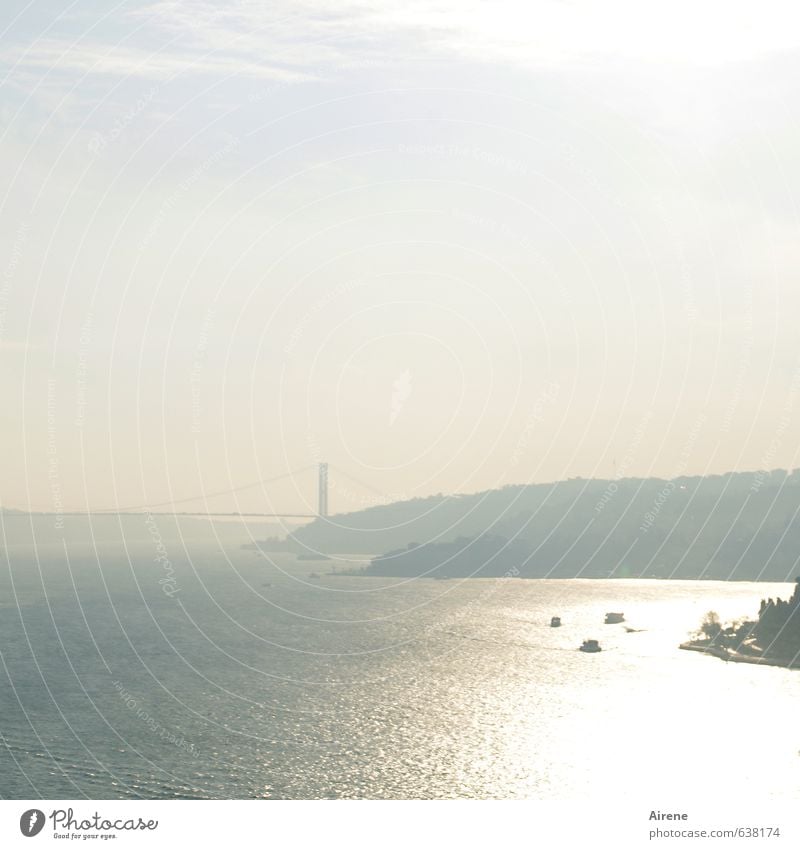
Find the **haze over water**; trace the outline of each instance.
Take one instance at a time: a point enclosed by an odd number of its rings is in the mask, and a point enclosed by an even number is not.
[[[658,802],[691,796],[796,799],[798,751],[795,716],[800,680],[791,670],[729,663],[676,649],[710,607],[724,619],[754,614],[762,597],[785,594],[787,585],[665,581],[413,580],[326,576],[332,563],[306,563],[282,554],[267,560],[249,551],[195,546],[171,556],[178,593],[169,599],[157,581],[164,575],[149,545],[100,547],[70,546],[68,560],[59,545],[15,551],[9,570],[2,569],[0,627],[3,797],[17,798],[348,798],[471,798],[610,799],[640,791]],[[635,633],[601,623],[607,610],[622,610]],[[600,639],[604,652],[584,655],[576,649],[587,636]],[[551,615],[561,615],[563,628],[549,628]]]

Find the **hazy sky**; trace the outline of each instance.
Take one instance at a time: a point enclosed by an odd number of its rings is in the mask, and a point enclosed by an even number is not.
[[[236,486],[324,460],[391,498],[581,476],[673,475],[798,466],[800,396],[798,191],[800,187],[800,16],[794,3],[690,2],[231,2],[2,2],[0,203],[3,505],[52,509],[155,503]],[[207,502],[210,508],[296,510],[314,505],[314,474],[306,472],[295,480]],[[332,510],[355,509],[376,496],[332,470]]]

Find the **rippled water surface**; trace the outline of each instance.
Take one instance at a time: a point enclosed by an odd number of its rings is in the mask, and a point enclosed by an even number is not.
[[[163,593],[164,566],[154,561],[152,547],[109,548],[105,550],[46,548],[10,551],[0,577],[0,795],[6,798],[213,798],[615,798],[645,784],[653,794],[672,792],[796,799],[800,764],[796,711],[800,701],[800,672],[721,662],[676,648],[710,608],[726,619],[755,614],[760,597],[790,594],[789,585],[658,581],[395,580],[327,575],[333,564],[301,562],[280,554],[270,561],[248,551],[170,550],[176,596]],[[622,610],[635,633],[602,623],[607,610]],[[602,654],[581,654],[576,648],[587,636],[601,640]],[[551,615],[561,615],[563,628],[549,628]]]

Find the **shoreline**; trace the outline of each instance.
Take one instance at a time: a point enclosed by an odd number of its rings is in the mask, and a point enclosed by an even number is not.
[[[788,669],[800,669],[800,656],[794,658],[763,654],[750,654],[701,641],[690,641],[679,644],[680,649],[708,654],[723,660],[738,663],[746,663],[769,666],[775,666]]]

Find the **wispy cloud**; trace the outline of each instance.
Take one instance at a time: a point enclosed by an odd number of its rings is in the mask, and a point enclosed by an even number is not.
[[[396,420],[412,393],[412,378],[410,370],[406,369],[393,381],[392,388],[390,418],[390,426],[394,424]]]
[[[751,3],[740,0],[714,0],[701,4],[687,0],[676,0],[669,4],[643,4],[637,0],[614,0],[601,4],[588,0],[493,0],[372,0],[332,3],[327,0],[281,0],[268,4],[239,0],[222,6],[205,0],[158,0],[133,13],[148,23],[191,40],[195,45],[212,49],[229,48],[246,51],[301,44],[312,47],[305,57],[311,64],[326,57],[317,54],[324,43],[339,60],[345,51],[366,53],[413,47],[414,52],[442,51],[465,58],[532,67],[562,65],[602,56],[708,64],[751,59],[764,54],[800,47],[800,14],[792,0],[777,0],[769,15],[753,16]]]
[[[776,0],[770,15],[753,16],[751,4],[738,0],[711,0],[703,4],[681,0],[655,6],[629,0],[611,0],[607,3],[554,0],[497,0],[491,3],[474,0],[344,0],[335,4],[325,0],[277,0],[268,4],[244,0],[220,4],[206,0],[157,0],[109,17],[109,26],[126,23],[124,45],[116,28],[113,39],[94,26],[89,41],[79,29],[88,23],[73,21],[75,32],[6,48],[0,55],[0,61],[8,67],[160,79],[176,74],[238,75],[244,77],[295,80],[342,68],[390,61],[402,66],[415,57],[434,56],[528,68],[567,67],[600,60],[659,61],[708,65],[748,60],[772,53],[800,48],[800,11],[788,0]]]
[[[184,73],[223,75],[239,75],[283,81],[297,81],[309,75],[265,61],[259,61],[231,55],[212,55],[182,50],[156,51],[135,47],[101,44],[74,43],[70,44],[51,39],[38,42],[32,47],[24,48],[20,47],[10,48],[0,53],[0,58],[4,65],[25,69],[45,69],[55,72],[76,72],[86,75],[96,74],[123,77],[136,77],[151,80],[162,80]]]

